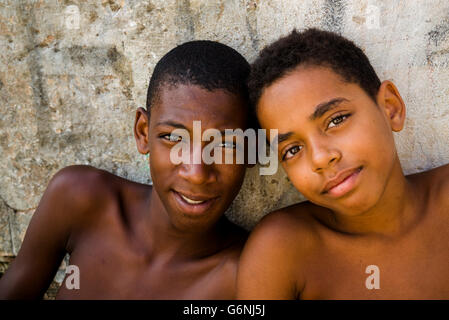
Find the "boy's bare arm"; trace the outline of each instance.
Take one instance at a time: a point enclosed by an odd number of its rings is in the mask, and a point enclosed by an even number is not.
[[[259,300],[266,299],[270,300],[285,299],[297,299],[303,285],[303,280],[300,275],[298,262],[299,257],[296,253],[300,250],[300,243],[296,243],[295,237],[292,233],[293,229],[291,223],[291,219],[286,218],[285,214],[272,213],[262,219],[251,234],[249,239],[246,244],[241,256],[237,280],[237,299]]]
[[[18,255],[0,280],[0,299],[34,299],[41,298],[47,289],[53,278],[66,252],[70,237],[75,228],[82,225],[83,213],[89,205],[87,196],[90,189],[88,179],[93,174],[85,174],[90,170],[79,166],[72,166],[61,170],[52,178],[31,220]]]

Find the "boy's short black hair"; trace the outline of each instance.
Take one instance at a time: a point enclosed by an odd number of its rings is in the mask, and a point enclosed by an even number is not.
[[[149,113],[153,103],[157,100],[160,89],[164,85],[190,84],[197,85],[203,88],[211,91],[217,89],[221,89],[238,96],[245,100],[246,105],[249,103],[249,96],[246,83],[250,70],[250,66],[246,59],[235,50],[228,46],[218,42],[206,40],[197,40],[184,43],[174,48],[162,57],[156,65],[150,80],[147,95],[146,107]]]
[[[261,96],[264,89],[296,68],[301,65],[322,66],[330,68],[347,82],[356,83],[375,101],[377,93],[381,83],[369,60],[362,50],[351,41],[335,33],[312,28],[301,32],[294,30],[288,35],[281,38],[263,49],[258,57],[251,66],[251,72],[248,83],[252,105],[256,106]]]

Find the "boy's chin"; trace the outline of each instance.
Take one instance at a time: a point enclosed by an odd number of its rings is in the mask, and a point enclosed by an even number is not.
[[[187,233],[199,233],[203,232],[214,225],[219,219],[222,215],[214,216],[206,216],[200,217],[188,215],[181,213],[177,213],[170,216],[171,224],[176,228],[174,229]]]
[[[363,192],[363,190],[358,189],[345,196],[339,198],[335,198],[329,197],[325,195],[321,195],[310,196],[303,194],[308,200],[318,206],[323,207],[332,211],[336,213],[341,214],[347,216],[356,216],[368,211],[375,206],[379,199],[377,195],[378,193],[372,190],[369,192]]]
[[[190,232],[198,232],[203,231],[208,228],[213,226],[220,218],[224,214],[225,210],[222,210],[220,201],[219,200],[211,206],[206,211],[198,213],[194,212],[193,213],[188,210],[184,210],[177,204],[170,203],[170,205],[166,208],[172,225],[177,229],[181,231]]]
[[[339,201],[335,201],[332,203],[326,203],[324,206],[341,215],[348,216],[348,217],[353,216],[357,216],[367,212],[375,206],[377,202],[374,198],[372,194],[369,196],[365,196],[359,195],[357,198],[354,194],[354,198],[342,199]]]

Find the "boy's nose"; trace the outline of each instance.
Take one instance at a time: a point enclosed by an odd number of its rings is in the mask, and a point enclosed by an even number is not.
[[[179,176],[191,183],[199,185],[207,183],[213,181],[213,174],[211,169],[209,165],[203,163],[197,164],[189,163],[191,164],[182,164],[179,170]]]
[[[319,172],[333,165],[339,161],[341,157],[341,153],[335,148],[328,148],[324,146],[314,146],[312,153],[312,161],[313,171]]]
[[[189,163],[181,163],[179,170],[179,175],[184,179],[188,181],[193,184],[204,184],[210,182],[214,179],[214,173],[211,165],[204,164],[202,157],[202,147],[199,145],[195,145],[191,150],[190,159]]]

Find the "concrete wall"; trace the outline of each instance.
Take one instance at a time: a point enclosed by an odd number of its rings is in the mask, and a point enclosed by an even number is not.
[[[449,147],[449,7],[449,1],[381,0],[177,0],[128,1],[120,0],[86,1],[0,0],[0,273],[17,253],[28,223],[50,178],[58,170],[70,164],[89,164],[140,182],[149,182],[149,171],[144,158],[137,152],[132,132],[135,108],[144,105],[149,76],[159,58],[175,45],[194,39],[218,40],[235,48],[251,61],[264,46],[295,28],[318,27],[339,32],[355,41],[366,51],[381,79],[392,79],[397,85],[408,107],[408,117],[405,129],[396,136],[401,161],[406,172],[413,173],[448,163]],[[257,167],[249,170],[243,189],[227,214],[239,224],[249,229],[268,211],[303,199],[290,185],[282,170],[273,176],[259,176]]]

